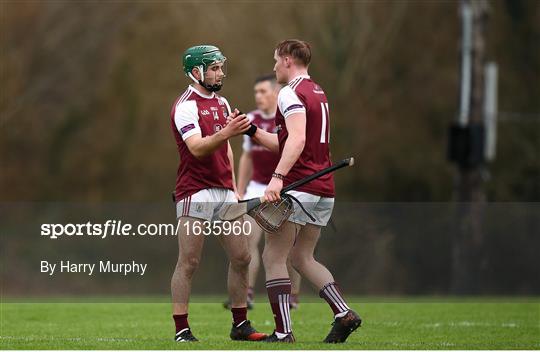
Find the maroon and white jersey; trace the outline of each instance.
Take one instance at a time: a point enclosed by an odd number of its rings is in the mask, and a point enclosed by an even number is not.
[[[272,174],[275,170],[280,158],[279,154],[273,152],[251,139],[252,138],[244,134],[243,150],[251,153],[253,166],[252,180],[261,184],[267,184],[271,181]],[[275,115],[266,115],[260,110],[255,110],[247,114],[249,120],[259,128],[270,133],[276,133]]]
[[[226,124],[226,118],[229,114],[230,107],[226,99],[214,93],[208,96],[201,93],[191,86],[175,101],[171,111],[171,126],[175,137],[180,158],[180,163],[178,168],[175,192],[175,197],[177,201],[189,196],[203,189],[216,188],[233,189],[232,176],[232,170],[228,156],[228,142],[224,144],[210,155],[200,160],[192,155],[184,141],[193,135],[199,134],[203,137],[211,135],[222,129]]]
[[[280,90],[278,97],[278,109],[276,113],[276,123],[278,130],[278,134],[280,154],[282,154],[285,142],[288,137],[288,133],[285,122],[286,118],[297,112],[306,112],[306,135],[305,146],[299,158],[285,178],[284,186],[331,166],[329,146],[329,110],[327,98],[321,87],[314,82],[307,75],[297,77]],[[334,197],[334,181],[332,173],[311,181],[295,190],[323,197]]]

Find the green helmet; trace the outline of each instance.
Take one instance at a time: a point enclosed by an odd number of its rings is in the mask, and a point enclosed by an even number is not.
[[[216,46],[208,45],[200,45],[198,46],[190,47],[184,52],[183,57],[183,70],[187,76],[191,76],[193,68],[202,66],[203,74],[207,70],[209,66],[217,62],[223,62],[227,59]]]

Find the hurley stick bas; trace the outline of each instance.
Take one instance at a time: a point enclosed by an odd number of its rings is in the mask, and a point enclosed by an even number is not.
[[[265,201],[264,197],[254,198],[246,200],[242,200],[236,203],[225,205],[218,214],[220,219],[226,221],[231,221],[238,218],[252,210],[264,202]],[[294,182],[283,188],[280,194],[282,195],[289,191],[297,188],[312,181],[313,180],[341,168],[354,165],[354,158],[350,157],[339,162],[329,167],[304,178]]]

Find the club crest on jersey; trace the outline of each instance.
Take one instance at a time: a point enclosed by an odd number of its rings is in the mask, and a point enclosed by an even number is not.
[[[211,112],[213,113],[213,117],[215,121],[220,119],[219,118],[219,117],[217,112],[215,111]]]

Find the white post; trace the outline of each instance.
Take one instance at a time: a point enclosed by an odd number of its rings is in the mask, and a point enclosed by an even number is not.
[[[497,64],[493,62],[490,62],[485,65],[484,71],[485,83],[484,87],[485,96],[483,109],[484,119],[484,123],[486,134],[484,152],[485,150],[485,158],[488,162],[494,160],[496,153],[497,122],[497,108],[498,102],[497,98],[498,88],[498,69]]]
[[[472,73],[472,28],[473,14],[470,2],[466,0],[462,0],[461,3],[462,29],[462,55],[460,103],[460,108],[458,120],[459,125],[463,127],[468,125],[470,112]]]

